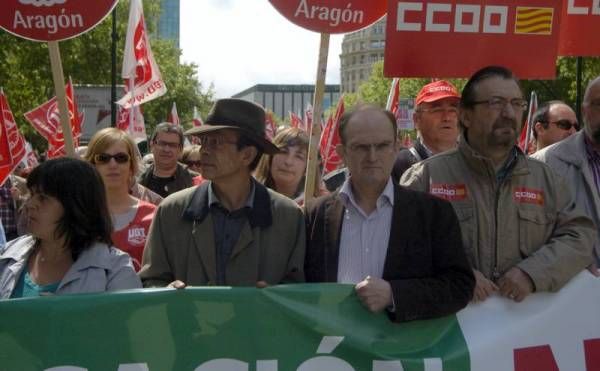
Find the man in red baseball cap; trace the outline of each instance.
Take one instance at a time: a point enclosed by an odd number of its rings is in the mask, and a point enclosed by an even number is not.
[[[418,162],[438,153],[454,148],[459,134],[458,121],[458,111],[460,95],[454,85],[444,80],[439,80],[426,85],[419,91],[415,102],[416,106],[413,118],[419,136],[412,148],[402,149],[399,153],[392,174],[398,180],[407,168]]]

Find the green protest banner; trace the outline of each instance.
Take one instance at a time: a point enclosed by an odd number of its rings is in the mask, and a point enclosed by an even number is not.
[[[243,288],[187,288],[183,290],[152,290],[93,295],[81,295],[0,301],[0,370],[15,371],[44,370],[61,371],[74,370],[123,371],[144,370],[155,371],[178,370],[217,371],[280,371],[287,370],[310,371],[324,370],[331,371],[428,371],[428,365],[439,365],[434,369],[453,370],[470,370],[470,361],[466,343],[455,315],[428,321],[416,321],[400,324],[391,323],[385,314],[371,314],[362,307],[349,285],[325,284],[314,285],[305,284],[269,287],[265,289]]]

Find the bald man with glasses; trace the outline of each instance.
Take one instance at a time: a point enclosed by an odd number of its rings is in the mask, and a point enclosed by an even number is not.
[[[582,108],[582,116],[584,124],[584,129],[564,140],[535,153],[533,157],[546,163],[558,174],[565,179],[576,198],[576,204],[596,223],[596,234],[600,239],[600,75],[589,83],[585,91]],[[597,241],[594,247],[594,254],[597,266],[600,262],[600,245]],[[590,270],[598,276],[596,267]]]
[[[544,148],[560,141],[576,133],[579,129],[579,124],[575,112],[564,102],[558,100],[554,100],[545,103],[537,109],[532,118],[534,124],[533,133],[536,140],[536,152]]]
[[[517,79],[510,70],[503,67],[491,66],[478,71],[469,79],[462,92],[459,119],[462,132],[457,149],[443,153],[413,166],[402,175],[401,184],[417,190],[425,191],[451,202],[460,221],[463,243],[474,270],[476,281],[474,300],[481,301],[496,293],[519,303],[533,292],[557,291],[575,275],[592,263],[592,247],[596,238],[593,222],[577,209],[565,182],[545,164],[527,157],[516,145],[527,106]]]

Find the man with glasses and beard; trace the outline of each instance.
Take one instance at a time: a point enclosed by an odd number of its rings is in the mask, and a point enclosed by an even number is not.
[[[545,103],[537,109],[532,118],[533,125],[533,134],[536,141],[536,152],[544,148],[560,141],[570,136],[579,130],[579,126],[575,112],[565,102],[554,100]]]
[[[558,174],[565,179],[576,198],[576,204],[596,223],[596,232],[600,234],[600,93],[600,76],[592,80],[587,86],[584,96],[582,108],[582,116],[584,124],[583,130],[556,144],[535,153],[533,157],[546,163]],[[596,261],[596,267],[600,262],[600,247],[597,242],[594,246],[594,253]],[[593,273],[598,274],[597,269],[591,269]]]
[[[190,170],[178,162],[183,149],[184,136],[181,127],[165,122],[157,125],[151,138],[150,142],[150,146],[154,161],[139,178],[139,183],[164,198],[173,193],[186,188],[193,186],[193,178],[200,174]]]
[[[517,79],[510,70],[503,67],[491,66],[481,69],[472,76],[463,89],[459,117],[462,132],[457,149],[446,152],[412,166],[402,177],[401,183],[414,189],[428,192],[451,202],[460,222],[464,246],[473,266],[476,279],[474,299],[480,302],[495,293],[519,302],[535,291],[557,291],[575,275],[592,263],[592,247],[596,238],[593,222],[577,209],[566,183],[545,164],[527,157],[516,145],[527,106]]]

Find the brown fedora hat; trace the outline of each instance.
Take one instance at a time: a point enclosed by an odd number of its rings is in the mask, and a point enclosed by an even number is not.
[[[265,137],[266,117],[264,108],[257,104],[243,99],[227,98],[229,99],[220,99],[216,101],[204,122],[204,125],[187,130],[184,135],[192,135],[201,136],[205,134],[220,130],[231,129],[237,130],[243,133],[257,145],[264,153],[271,154],[280,153],[280,149],[276,146]]]

